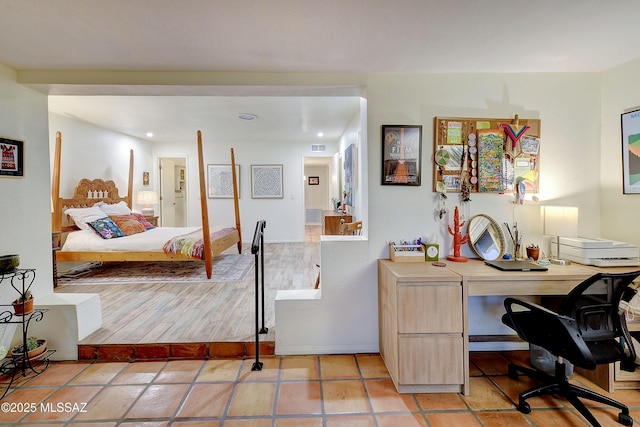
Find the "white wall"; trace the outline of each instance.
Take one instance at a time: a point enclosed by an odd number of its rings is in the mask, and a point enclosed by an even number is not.
[[[53,290],[51,251],[51,194],[48,144],[49,134],[47,121],[48,109],[46,96],[16,84],[16,72],[0,64],[0,137],[24,141],[24,176],[20,178],[0,177],[0,255],[11,254],[20,254],[20,268],[36,268],[36,278],[32,289],[36,298],[51,294]],[[17,297],[7,284],[0,284],[0,303],[9,303]]]
[[[601,227],[603,237],[615,240],[630,242],[640,246],[640,229],[637,225],[638,217],[640,210],[640,194],[622,194],[622,149],[620,121],[620,115],[624,112],[640,108],[640,86],[637,82],[640,71],[640,58],[603,73],[602,83],[601,150],[601,165],[600,169],[601,187],[600,191],[601,203],[600,208],[602,219]]]
[[[157,189],[157,168],[152,168],[151,146],[149,142],[136,138],[101,128],[85,122],[55,114],[49,114],[49,125],[51,130],[49,137],[50,149],[53,157],[55,142],[55,132],[60,131],[62,135],[61,166],[60,193],[62,198],[72,198],[75,187],[81,179],[110,179],[114,181],[119,190],[119,194],[122,198],[127,195],[127,191],[129,168],[130,150],[134,149],[133,200],[133,208],[138,210],[143,208],[135,203],[135,196],[139,190],[152,190]],[[150,186],[146,187],[142,186],[143,171],[150,171]]]

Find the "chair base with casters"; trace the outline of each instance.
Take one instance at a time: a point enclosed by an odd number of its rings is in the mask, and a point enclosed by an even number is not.
[[[600,425],[592,414],[585,405],[579,398],[586,399],[608,405],[621,411],[618,415],[618,422],[623,425],[628,426],[632,426],[633,422],[627,406],[606,396],[600,394],[593,391],[570,383],[566,375],[566,366],[562,358],[558,358],[555,363],[555,375],[552,376],[544,372],[513,364],[508,364],[508,374],[511,379],[518,379],[519,372],[543,384],[531,388],[520,393],[517,409],[526,415],[532,411],[527,399],[539,396],[554,395],[563,397],[570,403],[595,427],[600,427]]]

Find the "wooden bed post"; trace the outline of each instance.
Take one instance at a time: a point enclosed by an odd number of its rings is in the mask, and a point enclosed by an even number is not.
[[[234,149],[232,148],[230,149],[231,157],[231,164],[232,178],[234,198],[234,203],[235,217],[236,227],[238,234],[238,238],[239,240],[237,244],[239,254],[243,253],[242,252],[242,239],[241,230],[240,217],[238,197],[238,192],[235,162]]]
[[[61,229],[61,213],[58,211],[61,209],[59,201],[60,195],[60,173],[61,151],[61,131],[56,131],[56,138],[53,169],[51,202],[53,210],[52,215],[52,232],[56,233],[60,233]]]
[[[130,209],[134,208],[133,207],[132,203],[133,199],[133,181],[134,159],[134,152],[132,148],[130,152],[129,176],[128,177],[128,186],[127,203]]]
[[[197,132],[198,156],[199,179],[200,189],[201,210],[202,218],[203,244],[204,248],[204,256],[206,273],[209,280],[212,276],[212,267],[213,257],[211,247],[210,233],[208,211],[207,197],[203,155],[202,140],[201,132],[199,129]]]

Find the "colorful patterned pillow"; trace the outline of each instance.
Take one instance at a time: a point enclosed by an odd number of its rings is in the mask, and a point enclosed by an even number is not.
[[[107,217],[100,219],[87,223],[94,231],[104,239],[108,239],[122,237],[126,236],[124,233],[110,218]]]
[[[135,234],[144,232],[146,231],[145,227],[141,224],[135,216],[131,214],[127,215],[115,215],[109,216],[113,221],[127,236]]]
[[[136,218],[145,228],[147,230],[155,228],[155,226],[150,223],[146,220],[145,216],[139,213],[132,212],[132,216],[133,214]]]

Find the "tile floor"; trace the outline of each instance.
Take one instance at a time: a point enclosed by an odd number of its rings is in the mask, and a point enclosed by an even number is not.
[[[471,353],[471,393],[467,396],[456,394],[397,394],[379,354],[308,356],[273,356],[260,358],[264,364],[263,371],[251,371],[253,359],[176,360],[127,363],[121,362],[98,363],[72,362],[53,363],[38,377],[22,379],[0,403],[0,425],[138,426],[303,427],[428,426],[433,427],[500,426],[586,426],[585,420],[563,401],[555,398],[536,398],[531,401],[533,411],[525,416],[514,409],[518,393],[531,384],[528,379],[511,380],[505,375],[508,360],[527,361],[527,352]],[[613,397],[628,404],[637,423],[640,419],[640,390],[615,391]],[[597,407],[592,410],[603,426],[618,426],[616,411]],[[579,376],[574,376],[574,381],[590,384]]]

